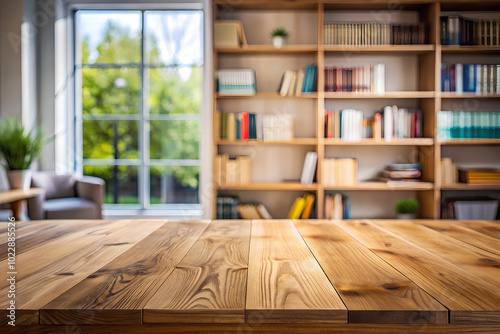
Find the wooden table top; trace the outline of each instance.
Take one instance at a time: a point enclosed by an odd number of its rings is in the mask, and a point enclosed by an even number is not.
[[[5,191],[1,191],[0,194],[0,204],[5,204],[34,197],[44,193],[46,191],[45,190],[38,188],[31,188],[28,190],[16,189]]]
[[[328,330],[394,333],[420,331],[438,333],[472,330],[500,331],[500,223],[483,221],[385,220],[350,220],[346,221],[308,220],[218,220],[189,221],[133,220],[105,221],[22,221],[16,225],[16,325],[27,325],[47,333],[59,325],[95,325],[80,327],[86,332],[96,329],[127,333],[170,329],[174,332],[239,332],[270,333],[286,329],[290,333],[313,333]],[[0,281],[0,323],[6,325],[9,284],[2,275]],[[0,250],[2,274],[7,275],[7,225],[0,225]]]

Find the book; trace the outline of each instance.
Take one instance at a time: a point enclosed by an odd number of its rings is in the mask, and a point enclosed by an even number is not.
[[[306,200],[302,197],[298,197],[294,202],[290,211],[288,215],[288,219],[299,219],[301,216],[305,208],[306,204]]]
[[[302,173],[301,180],[300,179],[301,184],[312,184],[313,182],[314,177],[316,169],[317,157],[317,153],[315,152],[308,152],[306,155],[304,162]]]
[[[252,69],[218,69],[217,72],[217,89],[220,94],[231,95],[254,95],[256,92],[256,80],[255,71]]]
[[[214,21],[214,47],[240,47],[241,44],[246,45],[247,41],[241,21]]]
[[[250,157],[246,156],[239,156],[231,158],[228,154],[216,155],[214,165],[214,169],[215,180],[218,185],[235,184],[244,184],[251,183],[251,161]]]
[[[313,194],[307,194],[306,200],[306,204],[303,212],[301,216],[301,219],[309,219],[311,216],[312,211],[314,202],[315,200],[315,195]]]

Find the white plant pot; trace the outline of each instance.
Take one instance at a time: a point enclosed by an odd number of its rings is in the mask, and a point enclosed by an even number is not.
[[[11,189],[18,189],[29,190],[31,186],[32,172],[31,170],[12,170],[7,172],[7,175]]]
[[[283,47],[285,43],[285,39],[283,37],[279,36],[276,36],[272,38],[272,42],[274,47],[279,49]]]
[[[402,219],[409,220],[416,219],[416,214],[398,214],[396,215],[397,219]]]

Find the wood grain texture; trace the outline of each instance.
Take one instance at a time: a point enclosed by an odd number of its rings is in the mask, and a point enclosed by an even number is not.
[[[197,222],[167,222],[125,252],[43,307],[40,314],[40,324],[51,324],[78,323],[85,324],[140,324],[142,320],[142,308],[164,282],[179,262],[186,254],[208,225],[208,221]],[[84,318],[78,317],[75,311],[84,309],[92,311],[95,316],[91,318]]]
[[[76,284],[124,252],[165,223],[165,221],[146,220],[148,221],[134,220],[136,221],[122,221],[122,227],[84,247],[77,249],[72,253],[54,262],[50,260],[48,265],[16,282],[16,288],[18,292],[16,296],[16,307],[20,310],[36,310],[36,323],[39,318],[38,310],[55,298],[62,294]],[[8,303],[7,294],[8,286],[0,290],[0,304],[2,308],[0,312],[0,318],[5,318],[4,306]],[[41,261],[46,257],[54,256],[58,254],[40,252],[32,256]],[[18,261],[18,274],[28,269],[25,263]],[[73,244],[68,244],[60,248],[61,252]],[[26,322],[32,322],[29,318]],[[18,325],[25,324],[17,322]],[[27,259],[30,264],[31,259]]]
[[[298,220],[294,223],[328,277],[340,295],[348,310],[349,323],[414,323],[418,320],[422,323],[448,323],[448,310],[428,294],[347,233],[329,221],[306,221]]]
[[[314,322],[347,323],[347,311],[340,298],[291,221],[287,220],[267,221],[255,219],[252,223],[252,235],[250,245],[246,306],[246,319],[260,319],[260,323],[286,322],[290,323],[301,322],[316,323]]]
[[[491,237],[495,238],[500,239],[500,221],[494,221],[496,222],[490,221],[456,221],[456,224],[467,228]]]
[[[389,221],[379,220],[373,222],[377,225],[432,253],[463,269],[472,274],[485,280],[495,285],[500,285],[500,256],[481,249],[428,228],[417,223],[415,225],[410,221]]]
[[[245,299],[251,222],[242,220],[230,221],[222,221],[213,221],[164,283],[147,304],[144,308],[143,315],[144,323],[229,323],[233,322],[244,323]]]
[[[9,203],[16,201],[23,200],[37,196],[42,194],[45,193],[45,190],[38,188],[32,188],[28,190],[17,189],[0,192],[0,204],[4,204]]]
[[[335,221],[333,222],[354,237],[435,298],[450,310],[450,323],[472,323],[477,322],[500,323],[500,291],[497,286],[489,283],[444,260],[440,257],[421,248],[392,233],[377,226],[367,220],[360,221]],[[472,314],[468,318],[467,314]]]
[[[500,252],[498,239],[478,232],[472,229],[457,224],[458,221],[452,220],[419,220],[418,224],[422,225],[446,235],[462,241],[497,255],[500,255]]]

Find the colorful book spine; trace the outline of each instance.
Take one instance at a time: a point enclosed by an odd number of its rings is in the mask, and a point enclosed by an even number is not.
[[[438,134],[438,138],[441,140],[460,139],[472,139],[476,138],[481,139],[500,139],[500,112],[496,112],[474,111],[470,112],[466,111],[440,111],[437,116]]]

